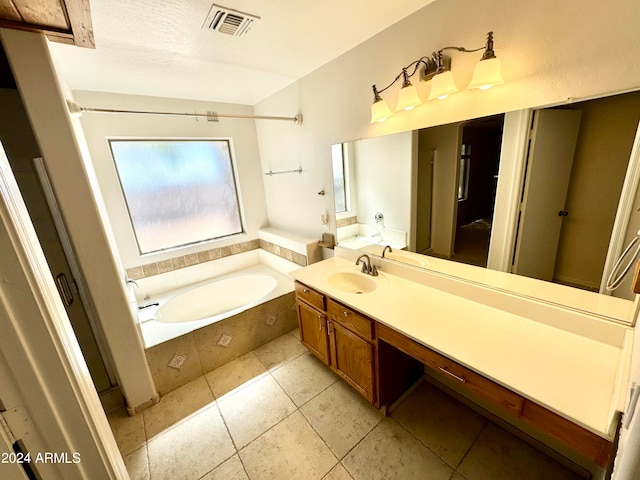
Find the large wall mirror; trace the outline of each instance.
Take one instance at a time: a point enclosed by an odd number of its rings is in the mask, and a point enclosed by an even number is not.
[[[433,258],[508,272],[593,292],[600,292],[611,237],[640,119],[640,91],[527,112],[526,122],[515,128],[511,113],[350,142],[332,146],[338,244],[343,247],[378,253],[374,245],[390,245],[396,254],[389,258],[429,269]],[[513,144],[522,143],[521,155],[514,155]],[[629,299],[634,298],[629,290],[616,295]],[[515,163],[519,165],[519,175],[512,175]],[[499,214],[497,210],[513,212],[510,216]],[[631,217],[631,227],[640,220]],[[423,255],[402,254],[408,251]]]

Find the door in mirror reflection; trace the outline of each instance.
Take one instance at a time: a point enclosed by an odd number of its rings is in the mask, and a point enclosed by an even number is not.
[[[462,127],[457,180],[458,190],[454,242],[452,260],[487,267],[487,262],[495,202],[500,157],[504,114],[466,122]]]

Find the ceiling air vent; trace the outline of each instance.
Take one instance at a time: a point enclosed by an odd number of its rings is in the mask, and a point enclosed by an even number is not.
[[[255,15],[250,14],[218,5],[213,4],[203,25],[203,28],[234,36],[241,36],[247,33],[251,28],[254,22],[261,18]]]

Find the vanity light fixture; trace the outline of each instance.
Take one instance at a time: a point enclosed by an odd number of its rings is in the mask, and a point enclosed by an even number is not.
[[[379,90],[373,84],[374,101],[371,108],[371,123],[381,122],[394,115],[387,103],[380,95],[402,78],[403,82],[399,92],[396,111],[409,110],[422,103],[418,95],[416,87],[412,85],[409,79],[421,70],[420,79],[424,81],[431,81],[431,89],[428,100],[443,99],[459,91],[455,83],[451,69],[451,58],[442,53],[447,50],[454,50],[464,53],[471,53],[484,50],[484,54],[476,66],[470,84],[465,88],[470,89],[487,89],[503,83],[500,60],[496,57],[493,48],[493,32],[488,32],[485,46],[475,49],[468,49],[464,47],[450,46],[442,48],[430,56],[425,56],[412,62],[402,70],[390,84]]]

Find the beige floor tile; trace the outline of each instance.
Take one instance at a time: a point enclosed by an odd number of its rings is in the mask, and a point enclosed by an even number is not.
[[[152,480],[168,479],[173,480],[177,479],[184,480],[198,479],[230,457],[235,454],[235,449],[216,405],[213,405],[160,435],[148,443],[150,471]]]
[[[297,339],[300,340],[301,338],[300,334],[300,330],[301,329],[297,328],[293,330],[289,333],[292,335]]]
[[[146,445],[123,458],[125,465],[130,477],[130,480],[150,480],[150,475],[147,448]]]
[[[416,389],[392,414],[393,418],[397,421],[445,461],[454,468],[459,464],[487,421],[483,417],[427,382],[423,382]]]
[[[321,479],[338,462],[335,457],[299,412],[295,412],[244,448],[239,453],[250,479],[255,480],[269,479],[306,480]]]
[[[343,459],[342,463],[355,480],[399,480],[414,479],[447,480],[451,477],[453,470],[392,419],[385,419],[360,443]]]
[[[232,457],[217,467],[211,472],[200,479],[202,480],[249,480],[249,479],[237,454]]]
[[[152,440],[158,434],[174,425],[198,410],[214,402],[214,397],[204,377],[202,376],[173,391],[162,397],[159,403],[148,409],[143,412],[145,427],[148,440]]]
[[[309,422],[339,459],[343,457],[382,420],[382,414],[350,387],[342,381],[338,381],[299,409]]]
[[[526,480],[576,480],[580,477],[514,436],[493,424],[488,424],[481,433],[471,449],[458,468],[458,472],[469,480],[509,480],[513,479]]]
[[[272,372],[273,376],[282,387],[297,406],[301,406],[338,380],[337,375],[332,372],[329,368],[308,351],[280,368]]]
[[[121,454],[125,456],[130,454],[144,445],[146,440],[143,415],[139,414],[132,417],[128,416],[126,409],[123,407],[109,413],[107,417],[113,434]]]
[[[296,410],[295,404],[291,401],[284,391],[271,376],[267,375],[231,395],[226,396],[217,403],[237,448],[239,449],[243,447]]]
[[[214,396],[218,399],[237,388],[241,388],[258,379],[268,371],[258,359],[253,352],[247,354],[220,367],[205,375],[205,377],[210,386]]]
[[[338,463],[322,480],[354,480],[349,474],[342,464]]]
[[[257,357],[267,369],[271,371],[281,366],[297,357],[308,350],[291,334],[285,334],[270,342],[254,351]]]

